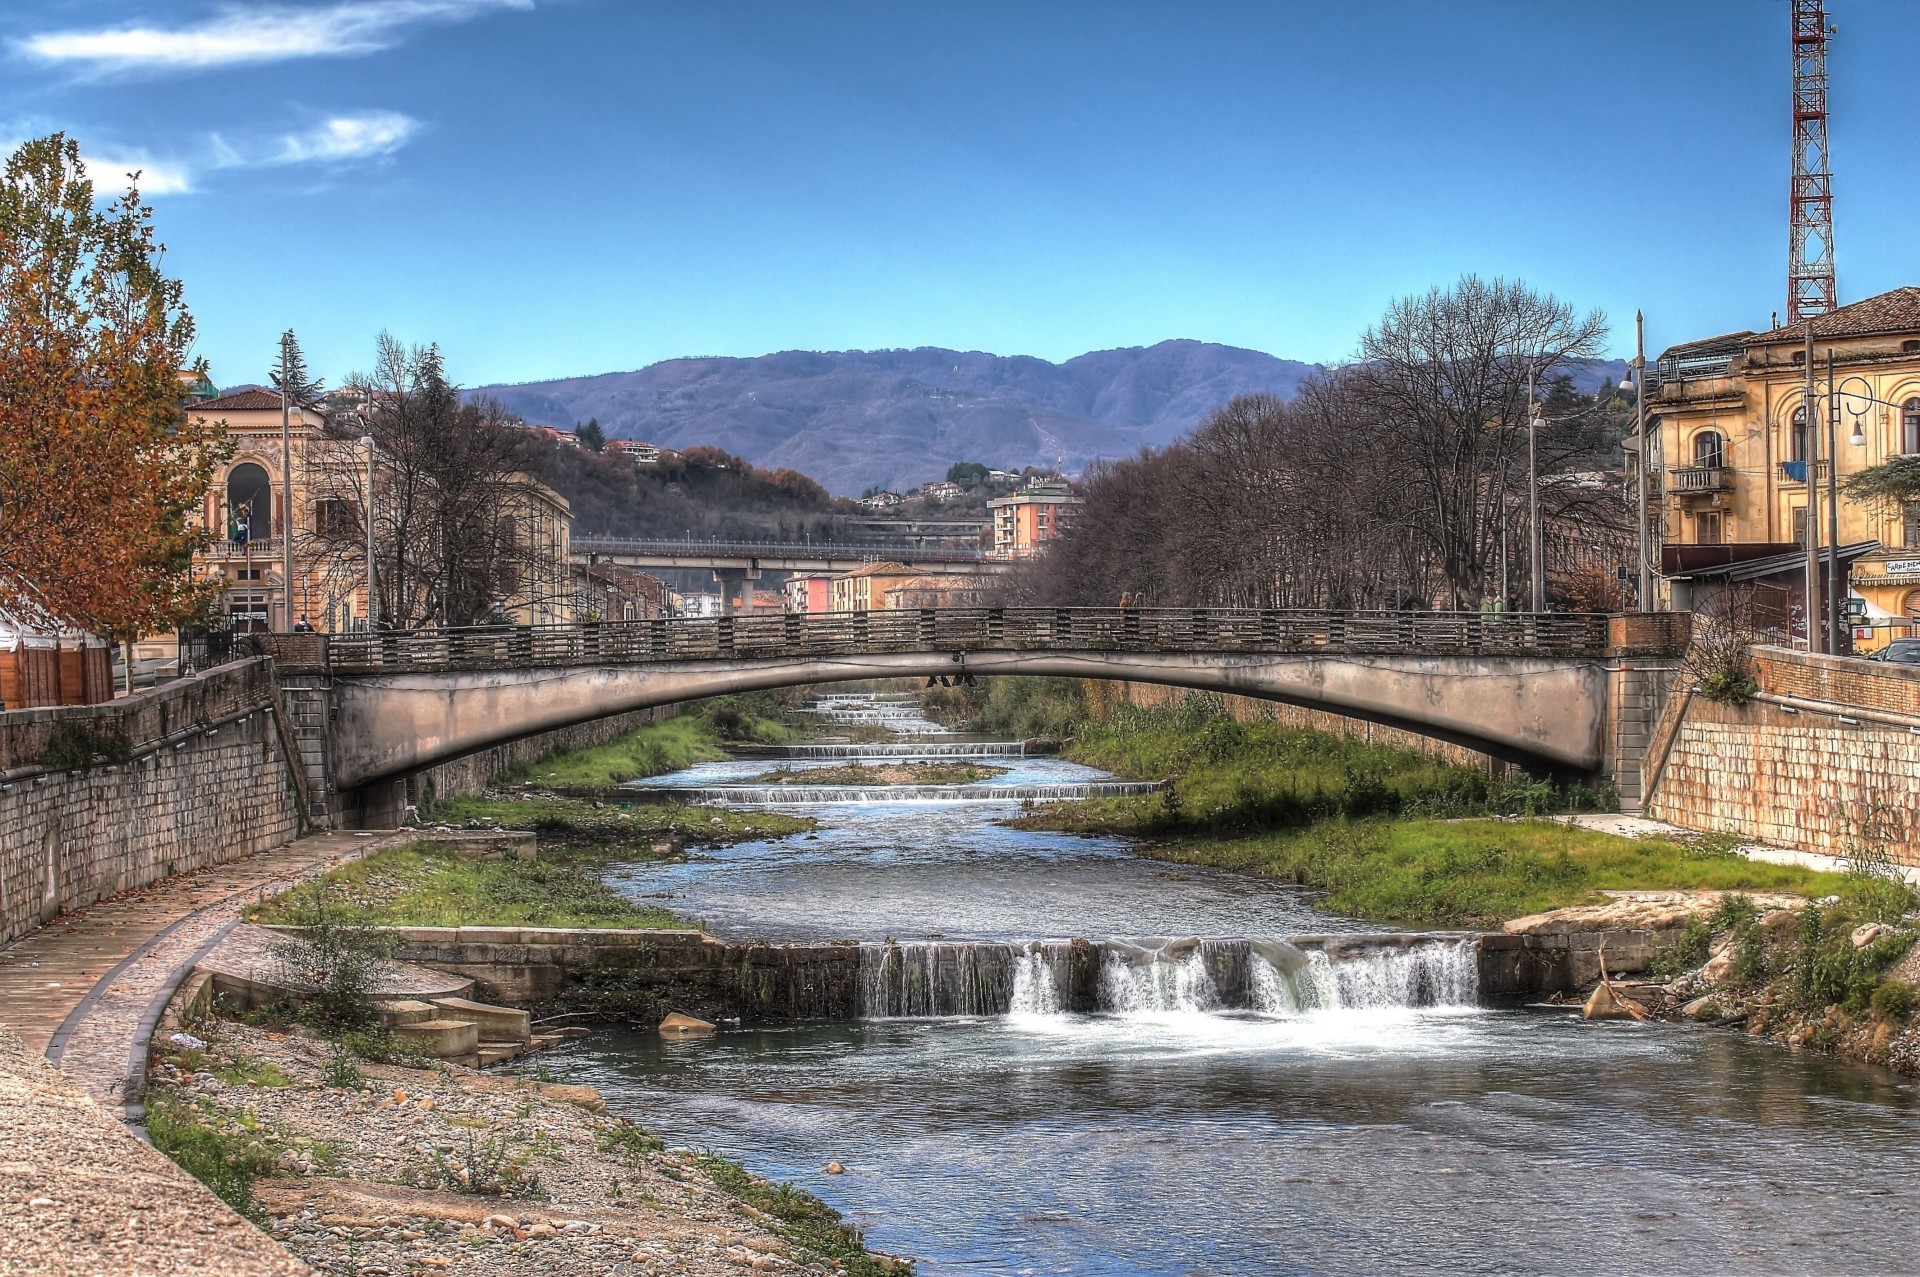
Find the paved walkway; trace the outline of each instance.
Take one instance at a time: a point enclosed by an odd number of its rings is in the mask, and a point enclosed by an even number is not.
[[[236,921],[246,905],[362,854],[395,836],[349,832],[317,834],[271,850],[129,892],[57,919],[0,951],[0,1019],[34,1051],[46,1054],[83,1090],[107,1108],[137,1122],[143,1111],[127,1082],[144,1076],[146,1039],[179,982]]]

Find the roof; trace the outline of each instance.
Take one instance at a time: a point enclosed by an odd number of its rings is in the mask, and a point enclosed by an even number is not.
[[[1689,578],[1708,577],[1724,578],[1731,583],[1745,582],[1802,569],[1808,560],[1806,551],[1797,547],[1788,552],[1749,558],[1733,562],[1695,565],[1680,571],[1672,571],[1667,563],[1662,565],[1667,575]],[[1881,543],[1875,539],[1843,545],[1839,548],[1838,557],[1841,564],[1850,563],[1866,554],[1881,548]],[[1818,557],[1820,562],[1831,562],[1836,554],[1832,546],[1821,546]],[[1665,547],[1670,550],[1683,547]]]
[[[1920,287],[1905,286],[1836,308],[1811,320],[1812,335],[1816,338],[1863,336],[1895,332],[1920,332]],[[1808,321],[1801,321],[1760,334],[1750,339],[1756,343],[1780,342],[1806,338]]]
[[[1733,332],[1673,345],[1662,352],[1658,358],[1663,359],[1720,353],[1736,352],[1743,349],[1748,342],[1757,336],[1751,329]]]
[[[884,576],[912,576],[920,574],[918,570],[896,561],[881,561],[869,564],[840,575],[841,580],[863,577]]]
[[[279,411],[282,403],[280,393],[255,387],[218,396],[195,405],[193,411],[197,413],[212,411]]]

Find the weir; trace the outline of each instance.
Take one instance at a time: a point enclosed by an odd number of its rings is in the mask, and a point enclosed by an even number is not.
[[[674,801],[698,804],[733,804],[742,806],[976,801],[1023,802],[1060,801],[1149,794],[1164,788],[1164,781],[1095,781],[1078,783],[1002,785],[979,784],[945,785],[814,786],[800,784],[692,787],[636,786],[624,791],[654,801]]]
[[[862,1019],[930,1018],[1086,1013],[1141,1014],[1244,1012],[1273,1016],[1296,1016],[1328,1011],[1400,1008],[1471,1008],[1480,1003],[1479,944],[1475,935],[1421,935],[986,942],[882,942],[859,946],[856,990]]]
[[[956,757],[1005,757],[1020,758],[1054,752],[1048,749],[1033,747],[1024,741],[999,742],[989,741],[927,742],[832,743],[732,746],[729,752],[742,757],[762,757],[816,759],[879,758],[916,760]]]

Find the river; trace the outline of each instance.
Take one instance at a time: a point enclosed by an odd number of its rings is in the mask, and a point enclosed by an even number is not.
[[[920,1257],[922,1273],[1911,1272],[1911,1221],[1920,1202],[1920,1105],[1910,1083],[1895,1076],[1698,1027],[1585,1022],[1566,1013],[1480,1007],[1466,947],[1445,937],[1378,944],[1353,938],[1380,929],[1323,913],[1298,889],[1137,859],[1124,841],[1010,831],[991,822],[1020,809],[1020,799],[828,803],[795,807],[820,819],[818,835],[705,852],[681,864],[625,867],[614,880],[733,939],[862,939],[868,1018],[856,1024],[741,1030],[671,1044],[650,1033],[598,1032],[541,1065],[602,1089],[612,1106],[680,1144],[717,1150],[819,1194],[865,1228],[877,1248]],[[850,699],[821,706],[824,716],[905,728],[900,748],[960,749],[902,705]],[[736,787],[775,767],[840,765],[846,758],[762,758],[713,764],[643,783],[673,787]],[[1101,775],[1062,759],[982,758],[1009,771],[982,785],[1080,785]],[[1093,939],[1076,969],[1066,941]]]

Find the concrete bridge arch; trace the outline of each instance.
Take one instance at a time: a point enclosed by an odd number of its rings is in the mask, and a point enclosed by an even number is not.
[[[285,667],[324,670],[330,685],[329,771],[334,789],[361,797],[348,806],[387,807],[376,793],[425,768],[510,740],[635,709],[767,688],[931,674],[1031,675],[1136,681],[1267,699],[1413,731],[1536,768],[1615,780],[1630,803],[1637,798],[1637,761],[1673,670],[1674,616],[1629,618],[1283,613],[1234,610],[1201,611],[952,609],[920,612],[645,621],[612,626],[308,638],[305,654],[290,647],[279,653]]]

